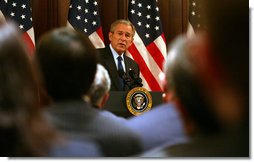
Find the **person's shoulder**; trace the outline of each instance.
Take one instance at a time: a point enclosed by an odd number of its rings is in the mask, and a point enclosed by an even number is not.
[[[56,157],[99,157],[103,156],[103,154],[99,146],[95,141],[91,140],[83,140],[72,139],[65,141],[54,146],[52,148],[49,153],[49,156]]]
[[[131,125],[135,127],[141,127],[145,125],[149,125],[150,124],[146,121],[150,121],[150,123],[155,123],[155,126],[157,123],[168,122],[170,123],[171,120],[177,121],[181,118],[180,117],[179,113],[176,108],[173,104],[168,104],[168,103],[166,104],[162,104],[154,107],[150,110],[146,112],[141,115],[132,117],[127,120],[127,125]]]

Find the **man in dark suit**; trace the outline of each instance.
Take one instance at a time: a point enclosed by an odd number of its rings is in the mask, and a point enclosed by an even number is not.
[[[132,43],[135,32],[135,29],[131,22],[127,20],[119,19],[121,20],[117,20],[111,24],[109,35],[109,39],[111,43],[107,47],[103,49],[99,49],[99,62],[108,70],[110,78],[112,82],[111,87],[111,91],[127,91],[133,88],[133,87],[142,86],[142,81],[139,77],[140,71],[138,64],[133,60],[125,54],[125,53]]]

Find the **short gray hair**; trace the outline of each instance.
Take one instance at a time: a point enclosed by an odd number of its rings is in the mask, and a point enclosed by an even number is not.
[[[98,64],[97,65],[97,69],[96,74],[94,80],[94,81],[91,86],[88,94],[90,99],[91,104],[98,107],[99,101],[100,103],[105,94],[109,92],[110,91],[111,81],[108,72],[102,65]]]

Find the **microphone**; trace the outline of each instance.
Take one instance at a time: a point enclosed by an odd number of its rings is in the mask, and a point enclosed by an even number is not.
[[[120,69],[119,71],[118,69],[118,74],[120,78],[123,78],[123,75],[126,73],[122,70],[124,69]]]
[[[129,74],[134,82],[134,84],[133,82],[134,86],[138,87],[142,87],[143,86],[142,81],[142,80],[135,72],[135,71],[130,68],[129,69]]]
[[[130,82],[132,81],[130,79],[123,70],[124,69],[120,69],[119,71],[118,69],[118,73],[119,77],[123,80],[124,85],[127,85],[129,88],[130,90],[131,84]]]

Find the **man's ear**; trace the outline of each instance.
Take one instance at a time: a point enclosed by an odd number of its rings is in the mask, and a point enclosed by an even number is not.
[[[100,109],[102,109],[108,100],[109,99],[109,95],[110,95],[108,91],[103,97],[102,101],[101,102]]]
[[[110,32],[108,34],[110,42],[112,40],[113,34],[114,33]]]
[[[165,103],[172,102],[174,97],[174,92],[173,91],[168,89],[168,84],[166,80],[164,81],[163,82],[163,88],[164,92],[162,96],[164,104]]]

